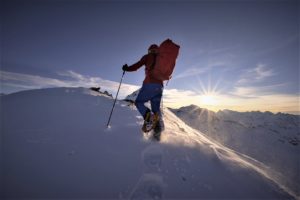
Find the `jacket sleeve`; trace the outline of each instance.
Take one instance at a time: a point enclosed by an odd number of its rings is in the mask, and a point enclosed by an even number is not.
[[[130,66],[129,67],[127,71],[135,71],[139,69],[141,67],[146,64],[146,59],[147,55],[144,56],[136,63]]]

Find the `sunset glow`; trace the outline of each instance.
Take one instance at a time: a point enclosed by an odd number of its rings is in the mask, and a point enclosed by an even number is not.
[[[218,103],[217,98],[216,96],[207,94],[208,95],[202,95],[201,98],[201,104],[206,105],[217,105]]]

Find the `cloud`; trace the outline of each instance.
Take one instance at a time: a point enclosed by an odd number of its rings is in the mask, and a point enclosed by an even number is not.
[[[178,75],[174,77],[173,78],[173,79],[186,78],[191,76],[195,76],[209,72],[213,67],[222,66],[226,65],[226,62],[220,61],[213,61],[207,65],[202,67],[198,64],[194,64],[193,66],[189,67],[189,68]]]
[[[261,82],[268,78],[273,76],[277,74],[271,69],[264,64],[258,64],[255,68],[246,70],[244,72],[241,76],[237,83],[240,84],[246,84],[256,82]]]
[[[92,77],[87,75],[83,75],[75,72],[73,71],[65,71],[63,72],[59,72],[58,74],[62,76],[68,77],[75,80],[73,82],[79,87],[86,87],[99,86],[103,89],[113,93],[116,93],[119,86],[119,82],[112,81],[103,79],[99,77]],[[122,82],[120,93],[120,97],[122,98],[129,94],[129,93],[139,89],[139,86],[123,83]]]
[[[255,69],[254,67],[254,71],[256,75],[256,79],[258,80],[262,80],[268,77],[270,77],[276,74],[272,71],[274,70],[268,69],[267,69],[266,65],[260,64],[259,63]]]
[[[80,81],[84,81],[87,80],[87,77],[84,76],[71,70],[66,71],[58,72],[57,73],[58,75],[72,78]]]
[[[194,98],[197,94],[195,92],[188,90],[169,89],[165,89],[164,92],[164,99],[168,102],[172,103],[181,102],[185,100],[185,101],[189,100],[186,98]]]
[[[193,91],[189,90],[168,89],[165,89],[163,95],[163,102],[167,107],[178,108],[184,106],[190,105],[192,104],[202,106],[199,104],[201,101],[201,94],[199,94]]]
[[[282,83],[278,84],[275,84],[263,86],[238,86],[234,87],[233,91],[232,91],[227,94],[240,98],[246,98],[244,99],[251,98],[256,98],[267,95],[272,95],[277,94],[274,92],[274,88],[278,89],[284,87],[288,85],[287,83]]]
[[[215,111],[221,110],[228,109],[239,111],[269,111],[274,112],[299,113],[299,105],[300,97],[297,95],[275,94],[269,91],[273,87],[280,87],[285,85],[283,84],[279,84],[277,85],[271,85],[263,87],[236,87],[234,92],[230,94],[216,94],[215,99],[215,105],[205,105],[201,100],[202,94],[193,91],[187,90],[167,89],[164,91],[164,95],[163,103],[164,101],[164,106],[169,107],[177,108],[193,104],[198,106],[204,108]]]
[[[299,112],[299,95],[292,95],[276,94],[272,93],[272,88],[276,87],[276,88],[285,86],[287,84],[278,84],[276,85],[271,85],[260,87],[241,86],[237,87],[230,93],[226,94],[216,94],[217,104],[209,106],[201,104],[201,97],[203,94],[196,91],[172,89],[164,89],[163,101],[164,107],[174,107],[174,108],[193,104],[210,109],[215,111],[225,109],[231,109],[241,111],[247,111],[255,110],[279,112]],[[23,89],[33,89],[51,87],[83,87],[100,86],[102,91],[106,90],[111,93],[116,93],[120,82],[106,80],[99,77],[93,77],[77,73],[73,71],[66,71],[58,73],[61,79],[58,79],[34,75],[10,72],[0,70],[1,87],[2,85]],[[120,92],[120,99],[135,91],[141,87],[139,86],[123,83]],[[261,78],[269,75],[265,70],[261,71],[259,69],[255,72],[261,74]]]
[[[185,78],[187,77],[194,76],[205,73],[206,72],[211,68],[205,67],[207,68],[201,67],[197,68],[193,67],[195,68],[190,68],[185,71],[182,73],[174,77],[173,79]]]
[[[2,86],[6,86],[16,88],[22,88],[23,90],[26,89],[26,90],[37,89],[37,87],[35,86],[26,85],[11,83],[1,83]]]
[[[38,88],[55,86],[60,87],[66,86],[70,86],[68,83],[57,79],[50,78],[34,75],[24,74],[11,72],[3,71],[0,70],[0,80],[5,84],[12,84],[19,85],[19,87],[23,88],[34,87]]]
[[[58,79],[27,74],[4,71],[0,71],[0,75],[1,85],[8,86],[16,88],[19,88],[19,90],[26,89],[35,89],[51,87],[84,87],[101,86],[102,90],[106,90],[112,93],[116,93],[119,85],[119,83],[117,82],[106,80],[99,77],[93,77],[85,75],[80,74],[70,70],[56,73],[63,78],[62,79]],[[139,88],[138,86],[122,83],[122,89],[120,92],[120,96],[124,96],[128,94],[129,91],[134,91]],[[70,78],[67,80],[62,77]]]
[[[262,95],[256,95],[255,98],[246,98],[248,99],[236,97],[232,98],[232,96],[224,96],[223,106],[223,110],[225,106],[229,109],[240,111],[267,111],[276,112],[295,113],[293,114],[298,113],[300,112],[299,107],[299,102],[300,100],[298,95],[275,94],[274,94],[266,94]]]
[[[80,74],[71,70],[58,72],[57,74],[62,78],[60,79],[51,78],[33,75],[3,71],[0,70],[0,76],[1,84],[12,87],[19,88],[20,90],[29,89],[37,89],[51,87],[85,87],[100,86],[102,91],[106,90],[111,93],[116,94],[119,84],[119,82],[112,81],[103,79],[99,77],[94,77]],[[164,102],[166,106],[174,107],[178,107],[182,105],[188,105],[192,102],[197,102],[198,97],[196,93],[192,91],[188,90],[166,89],[164,91]],[[140,88],[140,86],[123,83],[120,90],[119,97],[117,98],[123,98],[128,95]]]

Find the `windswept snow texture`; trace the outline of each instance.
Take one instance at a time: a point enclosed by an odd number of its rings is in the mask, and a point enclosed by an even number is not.
[[[173,112],[188,125],[202,132],[210,138],[240,153],[242,153],[266,165],[268,169],[267,168],[266,173],[297,196],[300,197],[300,116],[280,113],[274,114],[270,112],[247,112],[243,113],[227,110],[217,112],[217,113],[191,105],[192,106],[183,107],[179,109],[172,109]]]
[[[244,198],[251,199],[294,199],[291,195],[269,177],[263,164],[253,162],[246,157],[211,141],[204,135],[186,125],[172,113],[168,109],[164,110],[165,130],[159,143],[151,140],[149,135],[145,135],[140,131],[142,120],[137,111],[122,101],[118,101],[113,114],[110,129],[106,129],[107,120],[113,101],[110,97],[82,88],[55,88],[28,91],[7,95],[1,97],[1,155],[2,179],[1,197],[8,198],[58,198],[62,199],[71,198],[87,199],[91,198],[100,199],[200,199],[217,198],[236,199]]]

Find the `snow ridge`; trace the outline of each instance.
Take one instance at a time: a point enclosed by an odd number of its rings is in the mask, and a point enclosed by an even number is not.
[[[300,177],[299,170],[300,169],[299,162],[300,120],[300,116],[279,113],[275,114],[268,112],[249,112],[243,113],[227,110],[215,113],[206,109],[199,108],[198,106],[192,105],[191,106],[183,107],[179,109],[171,109],[173,113],[184,121],[188,125],[200,131],[208,137],[248,158],[252,161],[259,163],[263,163],[265,170],[269,176],[296,196],[300,195],[300,186],[299,181]]]
[[[292,199],[296,197],[279,184],[263,173],[267,167],[262,163],[219,144],[200,132],[184,123],[168,109],[164,109],[165,130],[162,134],[161,142],[153,142],[150,136],[142,133],[140,129],[142,120],[135,108],[127,105],[125,101],[118,101],[112,118],[110,130],[105,128],[107,118],[113,102],[112,98],[84,88],[53,88],[28,91],[7,95],[1,97],[1,129],[3,145],[1,149],[2,177],[1,198],[76,198],[117,199],[171,199],[244,198],[259,199],[263,198],[276,199]]]

